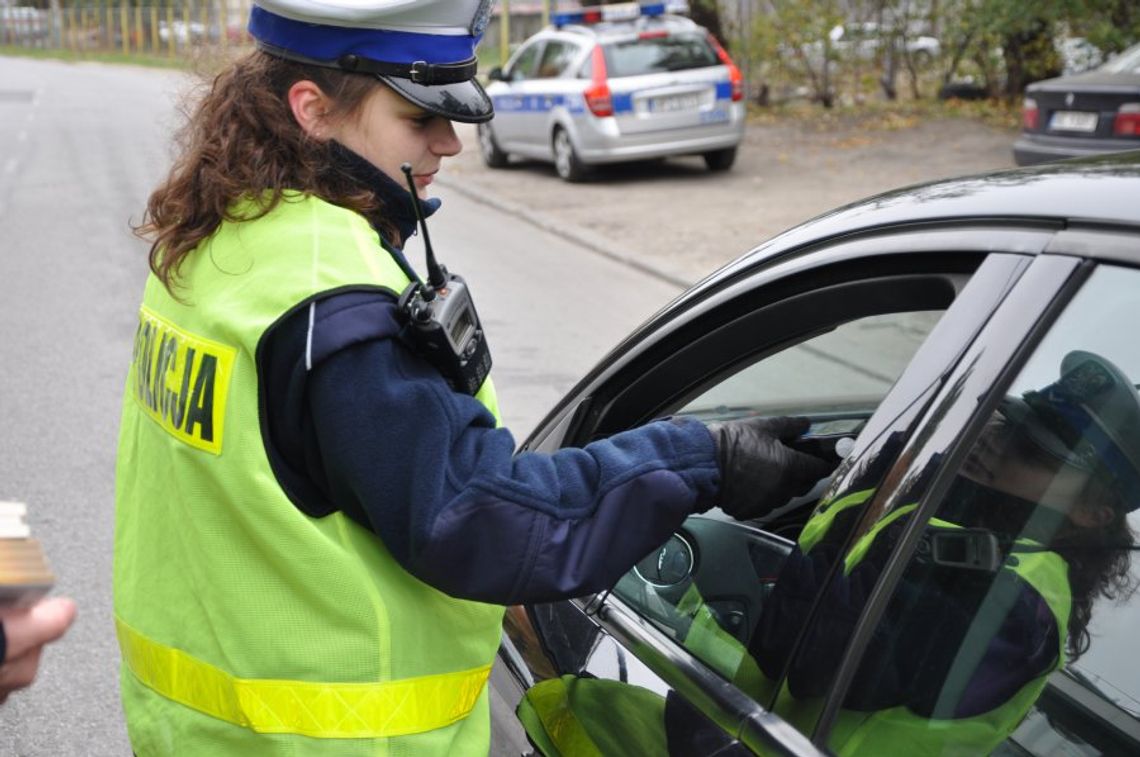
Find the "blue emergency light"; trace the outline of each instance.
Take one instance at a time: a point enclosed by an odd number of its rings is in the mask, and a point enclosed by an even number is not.
[[[655,17],[663,15],[669,10],[667,2],[661,2],[640,4],[635,2],[586,7],[575,11],[558,12],[551,15],[551,22],[557,28],[572,24],[579,25],[587,25],[605,22],[632,20],[641,17]],[[682,4],[674,3],[674,10],[683,10]],[[687,4],[683,4],[686,10]]]

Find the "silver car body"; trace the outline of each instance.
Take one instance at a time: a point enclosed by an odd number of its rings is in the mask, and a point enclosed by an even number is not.
[[[729,64],[628,76],[611,76],[606,79],[612,97],[613,115],[597,116],[587,106],[585,94],[594,83],[591,69],[596,46],[638,41],[639,34],[700,35],[703,39],[708,33],[689,19],[671,15],[633,22],[548,27],[524,42],[504,67],[506,80],[492,81],[486,89],[494,102],[495,116],[489,127],[496,143],[503,152],[551,162],[555,161],[553,144],[556,131],[564,128],[580,161],[589,165],[688,154],[699,154],[736,147],[743,137],[745,118],[744,101],[733,100]],[[555,45],[566,54],[559,75],[519,78],[520,63],[545,60],[548,45]]]

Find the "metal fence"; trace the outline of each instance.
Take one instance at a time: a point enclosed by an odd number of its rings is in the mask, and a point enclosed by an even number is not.
[[[139,5],[106,3],[78,4],[50,10],[23,6],[0,7],[0,45],[49,49],[64,49],[76,52],[116,52],[124,54],[147,54],[173,57],[183,55],[195,48],[224,48],[252,43],[245,26],[249,11],[248,0],[221,3],[207,0],[188,0],[177,5]]]
[[[249,45],[252,41],[246,29],[251,0],[186,0],[165,5],[145,5],[106,0],[57,8],[0,5],[0,46],[67,50],[77,53],[93,52],[152,55],[178,57],[199,51],[224,52],[226,48]],[[541,3],[511,3],[506,28],[509,44],[516,44],[540,28],[546,17]],[[500,9],[496,8],[481,48],[488,52],[502,50],[504,58],[508,47],[502,40],[503,23]]]

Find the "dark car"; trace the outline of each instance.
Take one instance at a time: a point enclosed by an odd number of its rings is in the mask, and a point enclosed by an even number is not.
[[[757,520],[739,523],[715,509],[689,517],[681,529],[606,592],[572,601],[511,608],[492,690],[497,753],[588,754],[1139,754],[1140,750],[1140,594],[1127,591],[1140,577],[1134,538],[1140,523],[1140,347],[1140,151],[906,188],[845,207],[774,238],[688,290],[617,347],[545,419],[521,447],[542,452],[580,445],[662,416],[691,415],[706,421],[751,416],[807,415],[812,428],[796,445],[838,462],[837,470],[813,490]]]
[[[1093,155],[1140,148],[1140,43],[1094,70],[1084,73],[1036,82],[1026,87],[1021,134],[1014,146],[1014,158],[1019,166],[1067,158]]]

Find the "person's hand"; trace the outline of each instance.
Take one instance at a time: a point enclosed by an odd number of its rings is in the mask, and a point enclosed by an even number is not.
[[[35,678],[38,668],[40,656],[45,645],[60,638],[73,623],[77,610],[75,603],[69,598],[54,597],[41,600],[28,607],[0,610],[0,630],[6,641],[3,663],[0,667],[0,703],[4,702],[12,691],[29,686]]]
[[[801,417],[778,417],[774,418],[752,418],[708,424],[714,439],[721,476],[720,507],[728,515],[741,520],[760,517],[794,497],[806,493],[820,479],[830,474],[835,464],[791,448],[785,443],[794,440],[808,430],[811,421]]]

